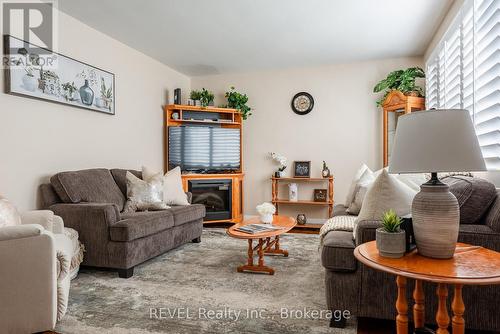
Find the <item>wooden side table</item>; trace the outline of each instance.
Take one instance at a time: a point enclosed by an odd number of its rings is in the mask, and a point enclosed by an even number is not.
[[[360,262],[374,269],[386,272],[397,276],[396,280],[398,292],[396,303],[396,309],[398,314],[396,318],[397,334],[408,334],[408,304],[406,297],[407,278],[415,279],[413,315],[416,329],[424,327],[425,319],[424,320],[425,311],[422,281],[437,283],[438,308],[436,316],[438,327],[437,334],[444,334],[449,333],[448,329],[450,321],[446,303],[448,292],[448,284],[454,285],[454,294],[451,307],[453,312],[452,323],[452,334],[465,334],[465,323],[464,316],[465,306],[462,297],[462,285],[489,285],[500,284],[500,253],[481,247],[461,243],[457,243],[454,257],[450,259],[435,259],[424,257],[415,250],[398,259],[386,258],[379,255],[375,240],[355,247],[354,255]]]

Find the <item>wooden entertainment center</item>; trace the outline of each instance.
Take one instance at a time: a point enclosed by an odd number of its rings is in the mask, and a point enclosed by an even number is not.
[[[215,219],[205,220],[205,223],[226,223],[228,222],[239,223],[243,221],[243,183],[244,175],[243,171],[242,140],[242,118],[238,110],[227,108],[203,107],[173,104],[164,107],[164,167],[165,173],[169,168],[169,130],[171,127],[192,126],[211,126],[223,128],[238,129],[240,134],[240,165],[239,169],[231,172],[210,173],[187,173],[182,175],[184,190],[189,192],[191,183],[195,182],[204,183],[202,182],[218,181],[225,182],[231,185],[230,190],[230,218],[224,219]]]

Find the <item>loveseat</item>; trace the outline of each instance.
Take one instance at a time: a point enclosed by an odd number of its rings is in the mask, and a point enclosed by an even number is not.
[[[190,241],[197,242],[201,241],[203,219],[205,215],[205,206],[194,204],[183,206],[173,206],[168,210],[127,213],[123,212],[127,192],[126,179],[127,169],[88,169],[78,171],[62,172],[55,175],[50,179],[50,184],[41,184],[40,195],[43,207],[62,217],[66,225],[78,231],[86,250],[83,265],[87,266],[117,269],[120,277],[125,278],[131,277],[136,265]],[[136,176],[141,178],[141,171],[129,170]]]
[[[331,231],[324,237],[321,249],[321,256],[322,264],[325,269],[326,297],[327,305],[330,310],[349,310],[353,316],[394,320],[396,316],[395,303],[397,293],[394,275],[390,275],[370,268],[358,262],[353,255],[353,251],[356,246],[369,241],[375,240],[375,230],[382,225],[380,221],[358,221],[355,238],[353,238],[353,232],[343,231]],[[466,307],[464,316],[468,329],[496,331],[500,330],[500,318],[499,314],[500,300],[500,286],[465,286],[463,290],[463,297]],[[481,246],[500,252],[500,190],[497,189],[496,197],[477,223],[471,224],[460,223],[458,242]],[[426,323],[435,323],[436,305],[436,284],[424,283],[424,288],[426,299]],[[334,209],[334,216],[347,215],[346,207],[338,204]],[[407,299],[411,304],[414,281],[408,279]],[[332,327],[343,327],[345,323],[345,318],[338,321],[332,321]],[[460,204],[469,193],[465,189],[459,197]],[[448,303],[450,305],[453,294],[450,287]],[[454,178],[445,182],[454,183],[460,178]],[[412,312],[410,307],[409,317]],[[462,178],[467,182],[467,178]]]

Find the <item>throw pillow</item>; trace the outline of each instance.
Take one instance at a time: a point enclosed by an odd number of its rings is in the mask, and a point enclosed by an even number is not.
[[[344,205],[349,208],[354,199],[357,185],[362,182],[366,182],[371,178],[373,178],[373,173],[366,165],[364,163],[356,173],[352,181],[348,192],[346,198]]]
[[[20,225],[21,223],[21,217],[16,207],[9,201],[1,196],[0,197],[0,227],[5,227],[9,226]]]
[[[360,211],[365,197],[368,190],[371,186],[373,184],[373,180],[370,180],[370,181],[359,183],[356,186],[355,194],[354,199],[346,211],[348,213],[351,215],[358,215]]]
[[[181,171],[180,167],[176,167],[168,172],[163,176],[163,201],[168,205],[189,205],[186,194],[184,191],[182,184]],[[142,167],[142,175],[144,180],[148,180],[156,174],[146,167]]]
[[[420,186],[424,183],[425,183],[429,180],[424,173],[416,173],[414,174],[394,174],[397,179],[411,188],[418,192],[420,191]]]
[[[357,219],[358,221],[367,220],[380,220],[384,212],[385,212],[392,208],[399,216],[409,215],[411,211],[411,207],[413,199],[417,192],[398,180],[394,175],[390,175],[386,169],[384,169],[372,184],[365,197],[364,201]]]
[[[481,219],[497,196],[495,185],[483,179],[466,176],[457,176],[449,176],[442,179],[442,182],[448,185],[451,193],[454,194],[458,201],[460,209],[460,224],[480,224]]]
[[[151,177],[148,181],[142,180],[131,173],[127,171],[126,175],[127,185],[127,201],[125,205],[124,212],[129,213],[137,211],[156,210],[162,210],[170,208],[163,202],[163,179],[160,173]]]

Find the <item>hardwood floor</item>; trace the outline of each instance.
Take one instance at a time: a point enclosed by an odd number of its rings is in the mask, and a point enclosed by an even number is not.
[[[357,334],[396,334],[395,325],[395,321],[374,319],[368,318],[358,318],[358,327]],[[500,334],[500,332],[480,331],[474,331],[466,330],[466,334]]]

